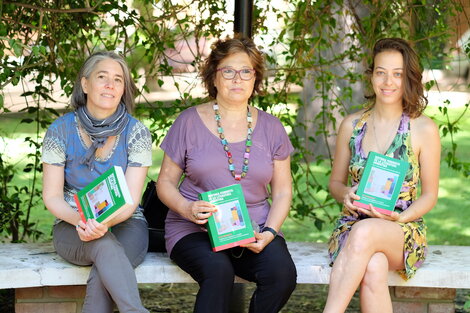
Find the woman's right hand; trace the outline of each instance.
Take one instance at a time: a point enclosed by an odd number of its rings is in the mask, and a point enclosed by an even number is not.
[[[208,219],[213,213],[217,211],[217,207],[211,203],[204,201],[200,200],[198,201],[189,202],[185,210],[185,218],[197,224],[201,225],[207,223]]]
[[[108,227],[104,224],[100,223],[93,219],[89,219],[85,224],[83,221],[80,221],[78,225],[76,226],[78,234],[80,239],[85,242],[95,240],[100,238],[105,235],[108,230]]]
[[[358,213],[357,212],[359,208],[353,204],[354,201],[360,199],[360,196],[357,195],[356,192],[358,188],[358,184],[354,186],[349,188],[345,194],[343,199],[343,203],[346,208],[354,217],[358,217]]]

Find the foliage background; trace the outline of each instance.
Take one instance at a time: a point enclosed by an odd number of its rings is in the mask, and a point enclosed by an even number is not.
[[[40,151],[44,129],[61,113],[57,109],[70,94],[78,69],[88,55],[97,50],[117,50],[126,57],[131,67],[133,76],[140,87],[139,105],[135,114],[148,122],[155,144],[159,142],[174,118],[182,110],[205,100],[199,91],[197,75],[187,71],[196,71],[212,40],[231,34],[233,19],[229,3],[221,0],[170,1],[166,0],[105,1],[101,0],[31,0],[26,2],[0,1],[0,119],[12,115],[12,109],[4,98],[3,89],[10,85],[23,87],[24,104],[20,110],[23,124],[35,131],[23,138],[33,149],[19,163],[0,153],[0,235],[14,242],[40,238],[41,234],[31,217],[31,209],[41,207],[39,180],[41,176]],[[265,79],[265,94],[253,99],[253,104],[279,117],[289,131],[296,150],[292,158],[292,173],[294,180],[294,200],[291,215],[296,220],[311,219],[318,229],[338,215],[339,208],[327,192],[326,181],[331,166],[336,128],[343,116],[360,107],[364,101],[363,71],[370,60],[370,49],[377,39],[387,36],[396,36],[410,40],[416,47],[425,68],[444,67],[449,53],[449,40],[457,31],[448,25],[463,9],[464,3],[457,0],[360,0],[309,1],[293,0],[289,1],[255,1],[253,27],[253,37],[265,53],[269,72]],[[455,139],[467,114],[468,103],[450,115],[448,109],[453,103],[442,102],[435,114],[443,138],[447,138],[442,157],[449,166],[465,177],[469,175],[469,162],[459,157],[459,149]],[[169,85],[175,87],[178,95],[171,100],[153,99],[151,94]],[[30,177],[25,185],[17,185],[14,178],[25,173]],[[437,81],[429,81],[427,88],[436,88]],[[470,24],[464,13],[465,23]]]

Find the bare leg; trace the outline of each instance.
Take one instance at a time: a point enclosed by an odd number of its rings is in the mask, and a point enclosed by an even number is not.
[[[353,226],[346,243],[336,259],[331,273],[330,280],[329,292],[326,305],[324,309],[323,313],[341,312],[345,311],[355,291],[363,279],[372,256],[378,252],[382,252],[388,260],[388,269],[400,269],[404,267],[403,256],[404,234],[401,228],[397,223],[377,218],[369,218],[358,222]]]
[[[369,262],[363,279],[361,283],[360,294],[361,312],[366,313],[374,313],[378,312],[385,313],[392,313],[393,311],[388,286],[388,274],[389,266],[387,258],[381,251],[373,255]]]

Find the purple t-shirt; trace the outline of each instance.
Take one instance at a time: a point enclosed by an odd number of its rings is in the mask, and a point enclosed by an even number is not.
[[[219,137],[213,134],[204,124],[195,107],[191,107],[180,114],[173,124],[162,143],[161,147],[165,152],[183,171],[184,178],[179,187],[180,194],[190,201],[196,201],[200,193],[237,183],[228,168],[228,160]],[[239,182],[242,186],[251,219],[261,226],[265,223],[271,206],[267,200],[270,196],[267,187],[272,180],[274,160],[284,160],[292,153],[293,148],[285,130],[279,119],[258,109],[258,119],[252,135],[252,144],[247,175]],[[206,231],[202,227],[184,218],[170,209],[166,218],[165,229],[166,247],[169,254],[176,243],[182,238],[191,233]],[[236,173],[241,172],[245,147],[245,140],[228,144],[233,157]]]

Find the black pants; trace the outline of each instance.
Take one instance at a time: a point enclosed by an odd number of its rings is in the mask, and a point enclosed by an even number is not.
[[[296,285],[296,269],[286,245],[284,238],[278,236],[259,254],[254,253],[247,249],[238,247],[213,253],[207,233],[200,232],[188,235],[178,241],[171,253],[171,259],[177,263],[181,268],[192,276],[198,283],[200,287],[196,300],[194,313],[226,313],[229,309],[230,298],[235,275],[256,283],[257,287],[251,299],[249,313],[278,313],[288,300]]]

